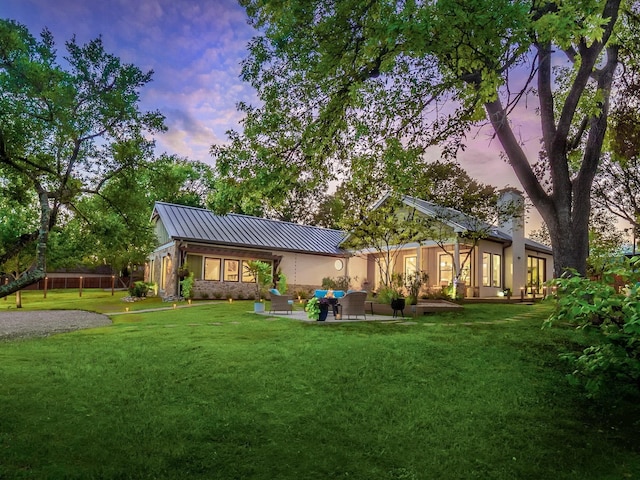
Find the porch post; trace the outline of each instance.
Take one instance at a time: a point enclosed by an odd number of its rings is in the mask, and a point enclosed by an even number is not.
[[[454,247],[453,270],[454,276],[453,280],[454,288],[454,298],[458,297],[457,296],[458,282],[458,277],[460,273],[459,269],[460,259],[459,261],[460,249],[460,242],[458,233],[456,231],[455,238]]]

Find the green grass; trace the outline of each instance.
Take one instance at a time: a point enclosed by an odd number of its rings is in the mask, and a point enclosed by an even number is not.
[[[558,360],[558,353],[576,346],[580,338],[570,329],[540,329],[546,306],[500,305],[468,305],[463,313],[419,318],[416,325],[365,323],[319,325],[252,315],[250,302],[218,303],[183,309],[115,316],[113,326],[41,338],[0,342],[0,478],[103,479],[147,478],[174,479],[602,479],[640,478],[640,462],[636,434],[640,425],[637,407],[620,402],[615,409],[587,402],[565,381],[566,366]],[[67,308],[123,311],[122,305],[103,297],[87,298],[84,303],[61,297]],[[514,320],[491,324],[480,322]]]

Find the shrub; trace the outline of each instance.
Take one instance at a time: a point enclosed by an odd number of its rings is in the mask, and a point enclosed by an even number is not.
[[[285,274],[281,272],[278,273],[277,283],[277,287],[278,291],[282,294],[285,294],[287,290],[287,278]]]
[[[625,265],[609,269],[600,280],[592,280],[581,277],[575,272],[549,283],[557,288],[556,309],[545,325],[561,322],[569,322],[588,334],[592,344],[578,353],[570,352],[561,356],[570,362],[574,369],[570,377],[573,382],[584,385],[590,397],[603,393],[610,387],[617,385],[633,386],[636,391],[640,389],[640,288],[638,268],[640,264],[640,257],[635,257]],[[622,278],[629,287],[617,292],[613,285],[614,275]]]
[[[337,288],[338,290],[336,281],[331,277],[326,277],[322,279],[322,289],[328,290],[329,289],[336,290]]]
[[[428,282],[429,276],[427,272],[419,271],[414,272],[405,276],[404,283],[406,290],[407,288],[408,295],[410,299],[410,304],[416,304],[420,292],[423,286]]]
[[[193,287],[195,282],[194,277],[194,273],[192,272],[182,280],[180,282],[182,289],[182,296],[185,298],[193,298]]]
[[[141,298],[146,297],[148,293],[154,284],[141,281],[137,281],[129,288],[129,292],[130,296],[135,297]]]

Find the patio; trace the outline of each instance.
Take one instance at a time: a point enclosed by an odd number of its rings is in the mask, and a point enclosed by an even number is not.
[[[405,314],[405,317],[394,317],[390,315],[376,315],[367,313],[366,319],[362,316],[340,319],[336,319],[333,315],[329,314],[326,320],[322,322],[309,319],[307,313],[303,310],[294,310],[290,313],[281,312],[271,313],[267,311],[263,312],[258,312],[259,315],[270,317],[286,318],[311,323],[325,324],[338,323],[349,323],[369,321],[396,322],[411,318]]]

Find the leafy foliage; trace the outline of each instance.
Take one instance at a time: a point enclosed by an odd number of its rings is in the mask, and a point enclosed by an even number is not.
[[[308,315],[308,318],[312,320],[318,320],[320,313],[320,300],[314,296],[308,300],[304,308]]]
[[[154,284],[142,281],[137,281],[129,288],[129,292],[130,296],[140,298],[146,297],[149,292],[152,288]]]
[[[190,299],[193,298],[193,287],[195,282],[194,273],[190,272],[184,279],[180,281],[182,297]]]
[[[549,226],[557,274],[572,266],[584,274],[588,252],[589,194],[603,145],[613,73],[617,64],[618,45],[612,41],[621,0],[566,2],[491,0],[441,0],[434,2],[341,1],[301,0],[278,2],[243,0],[251,23],[262,32],[250,44],[250,56],[244,61],[242,75],[259,92],[260,106],[238,105],[244,116],[242,133],[230,132],[229,144],[213,146],[219,177],[249,192],[252,203],[282,205],[287,192],[301,187],[308,199],[330,178],[346,178],[358,187],[365,206],[378,196],[373,193],[382,177],[391,186],[410,181],[426,163],[425,151],[436,144],[442,147],[444,157],[454,157],[470,127],[483,120],[490,123],[525,191]],[[524,102],[535,81],[539,102],[540,132],[546,184],[542,184],[524,151],[510,120],[515,107]],[[558,55],[571,63],[568,72],[552,68]]]
[[[266,287],[273,282],[272,266],[265,262],[258,260],[252,260],[245,263],[244,267],[247,273],[253,277],[256,283],[256,301],[264,297]]]
[[[640,390],[640,270],[640,257],[635,257],[629,261],[613,268],[608,268],[601,280],[591,280],[575,274],[551,281],[551,285],[557,288],[556,309],[547,324],[569,322],[585,332],[588,342],[593,343],[578,354],[568,353],[562,356],[572,363],[575,370],[570,377],[577,383],[583,384],[589,395],[602,394],[616,385],[626,385]],[[619,290],[615,288],[614,282],[626,284],[625,288]]]
[[[66,55],[63,62],[58,60],[52,36],[46,29],[37,41],[24,26],[8,20],[0,20],[0,180],[3,187],[12,183],[27,191],[27,199],[36,198],[38,207],[31,218],[37,218],[37,228],[17,231],[12,239],[5,239],[0,264],[24,250],[35,247],[33,268],[19,280],[0,288],[0,295],[6,295],[36,281],[44,275],[49,232],[60,222],[62,213],[76,213],[76,204],[92,196],[100,196],[106,183],[135,168],[151,151],[152,143],[144,136],[164,129],[163,118],[158,112],[144,112],[139,109],[140,89],[151,80],[152,72],[145,72],[105,52],[100,38],[80,46],[74,38],[66,43]]]

